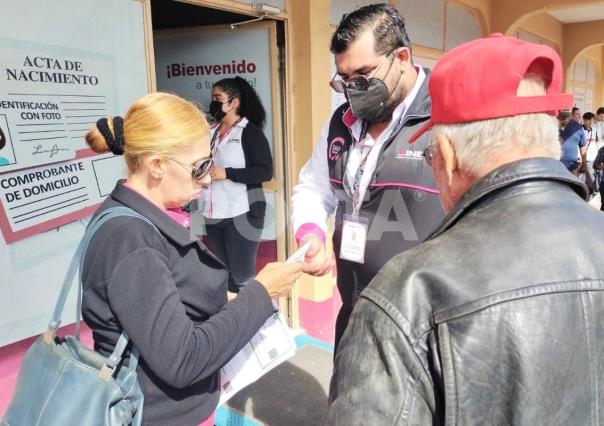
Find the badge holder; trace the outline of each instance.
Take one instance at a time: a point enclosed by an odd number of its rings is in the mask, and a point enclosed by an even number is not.
[[[352,215],[344,215],[343,220],[342,234],[340,250],[340,258],[346,260],[362,264],[364,263],[365,250],[368,231],[369,221],[367,218],[361,217],[356,218]]]

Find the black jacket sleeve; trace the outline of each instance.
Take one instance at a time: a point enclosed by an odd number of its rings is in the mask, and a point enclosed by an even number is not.
[[[162,252],[152,247],[145,247],[144,237],[140,236],[141,232],[122,232],[138,242],[126,244],[135,250],[123,254],[122,260],[116,265],[107,288],[108,301],[117,319],[141,354],[141,358],[161,380],[177,388],[186,387],[215,373],[243,347],[274,311],[270,297],[262,285],[254,280],[239,293],[238,297],[227,303],[221,311],[196,325],[187,315],[174,280],[168,259]],[[153,238],[154,231],[148,231],[146,239]],[[139,228],[147,224],[133,224]]]
[[[601,147],[598,151],[597,156],[593,164],[594,167],[599,166],[604,163],[604,147]]]
[[[226,168],[225,170],[227,179],[237,183],[250,184],[259,184],[265,181],[269,181],[273,176],[273,161],[268,141],[261,129],[249,122],[242,132],[242,147],[246,163],[246,168]]]

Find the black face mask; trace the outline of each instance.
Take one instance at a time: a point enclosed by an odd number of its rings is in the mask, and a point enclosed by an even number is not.
[[[349,102],[352,113],[357,117],[367,120],[369,122],[379,122],[384,120],[386,113],[387,103],[389,99],[389,92],[385,83],[381,79],[375,78],[370,78],[366,90],[360,90],[349,87],[345,90],[346,97]]]
[[[209,111],[212,117],[217,121],[221,121],[226,115],[226,113],[222,110],[223,104],[223,102],[217,101],[211,101],[209,108]]]

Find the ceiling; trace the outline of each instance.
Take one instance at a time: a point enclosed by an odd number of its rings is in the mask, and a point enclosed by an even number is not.
[[[557,9],[546,9],[547,13],[565,24],[591,21],[604,20],[604,2],[597,4],[582,5]]]

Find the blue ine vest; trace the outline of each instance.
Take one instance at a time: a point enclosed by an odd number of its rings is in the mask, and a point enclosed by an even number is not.
[[[352,307],[361,292],[387,261],[397,254],[414,247],[428,237],[445,216],[435,186],[430,167],[424,159],[422,153],[430,141],[429,134],[423,136],[410,146],[407,142],[410,136],[429,118],[430,102],[426,92],[426,82],[418,94],[409,111],[398,124],[390,137],[384,144],[377,163],[376,169],[361,205],[360,216],[367,218],[369,222],[364,265],[339,259],[343,216],[352,214],[352,198],[344,188],[345,170],[349,152],[355,142],[348,127],[342,121],[342,116],[348,108],[348,103],[337,109],[331,119],[328,137],[328,162],[330,181],[338,199],[333,243],[337,261],[337,281],[344,307]]]

